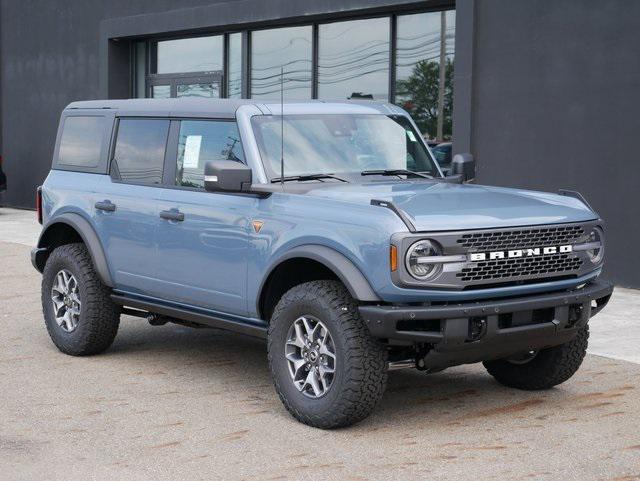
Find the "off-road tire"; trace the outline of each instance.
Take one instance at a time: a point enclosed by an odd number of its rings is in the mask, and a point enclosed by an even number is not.
[[[588,325],[579,330],[575,338],[565,344],[541,350],[529,361],[523,364],[514,364],[507,360],[487,361],[483,363],[487,370],[497,381],[506,386],[524,390],[542,390],[551,388],[568,380],[577,372],[586,354],[589,334]]]
[[[55,248],[48,258],[43,272],[41,297],[45,324],[52,341],[61,352],[75,356],[86,356],[100,353],[106,350],[113,342],[119,328],[120,308],[110,299],[110,289],[102,283],[94,269],[91,257],[85,245],[81,243],[66,244]],[[71,332],[67,332],[60,327],[56,321],[51,298],[51,291],[56,275],[63,269],[69,271],[78,281],[81,308],[77,328]]]
[[[381,342],[373,338],[359,314],[356,303],[342,283],[335,281],[313,281],[298,285],[284,294],[273,312],[268,333],[268,358],[277,393],[289,413],[299,421],[310,426],[327,429],[349,426],[367,417],[377,405],[385,390],[387,378],[387,350]],[[292,382],[284,352],[288,330],[296,319],[305,315],[315,316],[325,324],[334,341],[337,358],[336,372],[331,387],[323,397],[313,399],[303,395]]]

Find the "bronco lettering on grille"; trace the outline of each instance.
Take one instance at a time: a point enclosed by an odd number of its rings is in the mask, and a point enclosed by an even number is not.
[[[561,245],[559,246],[552,246],[532,248],[522,249],[516,249],[501,251],[480,252],[470,253],[469,258],[470,261],[475,262],[490,260],[511,258],[530,257],[541,256],[562,253],[568,253],[572,252],[572,245]]]

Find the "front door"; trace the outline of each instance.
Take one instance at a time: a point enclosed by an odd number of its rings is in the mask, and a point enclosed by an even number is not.
[[[221,120],[182,120],[180,124],[173,172],[168,175],[174,179],[174,188],[162,189],[159,199],[160,220],[156,236],[158,251],[158,278],[162,299],[238,315],[247,315],[246,293],[247,255],[250,221],[250,214],[255,209],[257,201],[253,196],[212,193],[204,191],[204,163],[210,160],[233,160],[244,163],[244,157],[235,121]]]

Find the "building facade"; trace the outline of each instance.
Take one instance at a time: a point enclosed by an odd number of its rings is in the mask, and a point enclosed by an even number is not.
[[[553,191],[561,188],[580,191],[607,221],[608,276],[622,285],[640,287],[640,261],[628,255],[640,241],[639,164],[635,158],[634,134],[640,125],[634,107],[640,107],[640,3],[623,0],[550,0],[535,2],[527,0],[226,0],[124,0],[98,1],[0,0],[0,149],[9,186],[2,200],[8,206],[33,207],[35,187],[47,176],[60,112],[72,100],[133,97],[280,98],[281,89],[286,99],[331,99],[370,98],[397,103],[412,113],[426,138],[435,143],[452,142],[453,152],[471,152],[478,162],[478,182]]]

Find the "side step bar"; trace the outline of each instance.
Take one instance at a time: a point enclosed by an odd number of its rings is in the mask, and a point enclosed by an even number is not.
[[[259,320],[254,320],[243,322],[242,320],[233,318],[207,311],[193,310],[181,307],[170,306],[153,302],[115,294],[111,294],[111,298],[115,304],[143,310],[156,314],[204,325],[215,328],[236,332],[255,337],[266,339],[267,335],[267,323]]]

